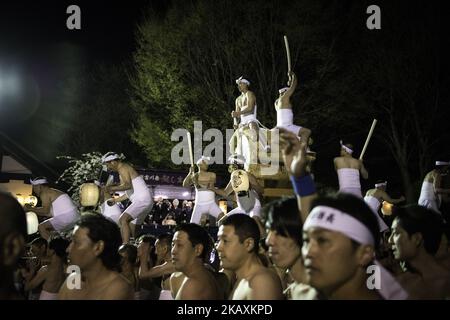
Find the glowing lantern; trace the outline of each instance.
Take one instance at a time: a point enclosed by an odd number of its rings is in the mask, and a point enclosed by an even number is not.
[[[386,201],[383,201],[381,210],[383,215],[388,216],[392,215],[392,210],[394,205],[393,204]]]
[[[95,206],[98,204],[100,196],[100,192],[99,188],[96,184],[92,183],[85,183],[80,186],[80,202],[81,206],[86,207]]]
[[[19,203],[23,206],[25,203],[25,198],[20,194],[16,194],[16,198]]]
[[[35,233],[38,231],[38,227],[39,223],[37,215],[33,212],[27,212],[26,215],[27,227],[27,231],[28,235],[30,235]]]
[[[33,207],[35,207],[37,205],[38,201],[37,197],[31,195],[28,197],[27,198],[25,202]]]

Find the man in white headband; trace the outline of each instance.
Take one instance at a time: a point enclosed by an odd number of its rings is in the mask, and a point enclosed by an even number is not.
[[[238,132],[242,132],[246,128],[250,128],[249,134],[252,141],[257,142],[259,131],[259,122],[257,119],[257,107],[255,94],[249,90],[250,82],[242,77],[242,76],[235,81],[241,94],[235,99],[235,111],[232,111],[231,115],[234,119],[234,130],[240,129]],[[235,137],[233,136],[230,141],[230,149],[232,153],[236,153],[236,146]],[[263,148],[267,149],[267,142],[263,135],[260,135],[260,142]],[[241,119],[238,125],[237,119]]]
[[[200,224],[201,219],[203,214],[209,214],[219,220],[224,214],[216,202],[215,198],[214,187],[216,180],[216,174],[212,172],[208,172],[208,165],[211,158],[203,156],[197,161],[198,172],[195,172],[194,166],[191,166],[188,174],[183,182],[183,187],[188,187],[194,184],[196,192],[194,208],[191,217],[190,223]]]
[[[126,191],[131,201],[131,205],[126,208],[119,218],[119,224],[123,243],[129,243],[130,235],[135,232],[136,225],[142,224],[153,205],[153,200],[151,192],[147,186],[142,176],[138,174],[134,168],[129,164],[122,162],[119,155],[113,152],[109,152],[103,156],[102,160],[110,171],[118,172],[120,180],[120,184],[116,185],[107,185],[105,188],[106,192],[111,194],[117,191]],[[113,202],[121,201],[121,198],[113,198]]]
[[[299,126],[293,124],[293,109],[292,105],[291,98],[296,88],[297,84],[297,79],[295,74],[292,71],[288,73],[289,79],[288,83],[288,87],[285,87],[279,90],[279,96],[276,100],[274,104],[277,115],[277,123],[276,128],[283,128],[295,134],[301,138],[302,143],[309,144],[309,138],[311,134],[311,130],[307,128]]]
[[[407,299],[407,294],[391,274],[374,259],[375,254],[379,241],[379,231],[377,221],[370,209],[361,199],[349,194],[337,194],[336,197],[326,197],[315,200],[312,206],[313,207],[303,226],[303,238],[302,255],[309,285],[318,290],[324,299]]]
[[[76,206],[73,202],[69,195],[59,190],[49,187],[48,180],[44,177],[39,177],[29,181],[31,182],[33,193],[41,200],[42,206],[40,207],[31,207],[29,204],[25,205],[25,210],[34,212],[41,217],[48,217],[50,218],[39,224],[38,230],[40,234],[44,239],[48,240],[51,232],[56,231],[61,232],[71,228],[79,218],[79,213]]]
[[[367,190],[364,200],[374,213],[379,223],[380,231],[381,233],[389,229],[384,220],[380,217],[379,212],[381,205],[382,201],[386,201],[392,204],[398,204],[404,201],[406,197],[402,196],[398,199],[394,199],[389,196],[386,191],[387,181],[380,181],[375,184],[375,188]]]
[[[261,219],[261,204],[260,200],[262,197],[264,190],[254,175],[244,170],[245,159],[239,155],[233,155],[228,159],[230,163],[229,170],[231,175],[230,180],[225,188],[226,189],[215,189],[214,191],[221,196],[226,198],[232,193],[234,192],[238,207],[227,213],[227,216],[239,213],[246,214],[255,219],[262,234],[264,233],[264,228]]]
[[[339,183],[339,192],[344,193],[349,193],[362,198],[361,186],[360,181],[360,174],[364,179],[368,179],[368,173],[362,161],[363,160],[355,159],[352,155],[354,150],[352,144],[344,144],[340,140],[341,148],[340,153],[340,157],[334,158],[334,165],[338,175]]]
[[[444,161],[436,161],[435,165],[436,165],[435,169],[427,173],[424,179],[422,184],[420,196],[418,202],[418,204],[434,211],[440,213],[441,197],[440,193],[446,193],[445,189],[441,189],[441,183],[442,177],[448,174],[448,170],[450,165],[450,162]]]
[[[392,232],[389,240],[395,259],[402,264],[403,271],[397,275],[397,279],[410,295],[410,299],[448,299],[450,296],[450,271],[436,259],[436,256],[443,238],[443,219],[439,214],[429,209],[416,205],[410,205],[395,209],[395,218],[392,224]]]

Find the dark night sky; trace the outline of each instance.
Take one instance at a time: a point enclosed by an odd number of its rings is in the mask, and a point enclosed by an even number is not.
[[[44,92],[46,87],[54,86],[54,80],[58,78],[57,74],[65,61],[61,60],[55,63],[56,51],[77,52],[84,62],[91,64],[102,62],[122,63],[130,60],[132,54],[135,47],[134,34],[136,24],[143,19],[145,9],[151,7],[163,16],[165,11],[170,4],[170,0],[136,0],[125,2],[119,2],[99,0],[91,1],[22,1],[18,0],[0,4],[0,76],[2,70],[15,69],[24,74],[32,74]],[[65,9],[72,4],[78,4],[81,9],[82,30],[67,30],[66,25],[66,20],[68,16]],[[19,130],[23,132],[22,128],[14,121],[0,117],[0,131],[15,133]],[[386,19],[383,31],[385,35],[396,30],[393,22],[397,23],[402,19],[400,11],[398,18]],[[448,39],[448,32],[441,30],[443,38]],[[405,1],[405,13],[408,9],[408,1]],[[435,1],[441,5],[444,12],[443,1]],[[420,12],[417,12],[417,19],[421,19]],[[375,4],[382,2],[374,0]],[[445,12],[442,17],[446,18]],[[366,17],[362,14],[361,19]]]

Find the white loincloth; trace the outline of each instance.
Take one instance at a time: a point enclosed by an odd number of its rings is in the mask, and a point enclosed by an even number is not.
[[[337,170],[338,177],[339,181],[339,193],[347,193],[352,194],[358,197],[362,198],[361,187],[360,183],[359,170],[351,168],[342,168]]]
[[[293,113],[292,109],[278,109],[276,110],[277,114],[277,123],[276,128],[282,128],[287,130],[297,135],[299,134],[300,130],[302,127],[293,124]]]
[[[160,295],[158,300],[174,300],[173,298],[170,290],[161,290]]]
[[[261,204],[260,201],[257,196],[256,191],[252,190],[250,190],[250,191],[254,197],[254,205],[249,208],[249,210],[244,209],[239,197],[237,197],[237,201],[238,207],[230,211],[227,215],[240,214],[246,214],[252,217],[257,216],[255,217],[260,217],[261,208]]]
[[[145,219],[146,215],[150,212],[153,204],[151,193],[144,180],[142,176],[137,176],[132,180],[133,192],[130,197],[131,203],[122,214],[127,214],[136,220],[136,224],[141,224]]]
[[[119,205],[116,202],[114,205],[110,206],[106,203],[108,202],[106,200],[100,207],[101,214],[108,218],[112,220],[116,223],[120,222],[119,221],[120,216],[122,213],[122,211]]]
[[[424,181],[422,185],[420,196],[418,201],[418,205],[422,206],[435,211],[436,212],[440,213],[438,200],[434,191],[434,187],[432,183],[427,181]]]
[[[42,290],[40,294],[39,300],[58,300],[58,293],[51,293],[44,290]]]
[[[62,194],[54,200],[51,205],[50,211],[52,218],[45,220],[51,223],[52,227],[57,231],[63,231],[72,227],[79,218],[80,216],[78,212],[77,208],[70,197],[66,194]]]
[[[378,211],[381,205],[381,204],[377,198],[372,196],[366,196],[365,195],[364,200],[369,207],[370,207],[378,221],[380,232],[384,232],[384,231],[389,229],[389,228],[381,217],[379,216]]]
[[[208,214],[216,218],[217,218],[222,211],[215,201],[215,194],[212,190],[198,189],[196,187],[195,205],[191,217],[190,223],[200,224],[200,219],[201,221],[202,214]]]

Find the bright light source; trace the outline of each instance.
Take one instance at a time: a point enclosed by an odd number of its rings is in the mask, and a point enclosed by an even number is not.
[[[190,193],[190,192],[185,191],[184,193],[183,191],[183,196],[185,196],[185,197],[191,194]]]

